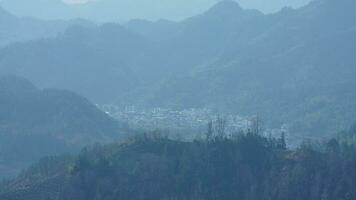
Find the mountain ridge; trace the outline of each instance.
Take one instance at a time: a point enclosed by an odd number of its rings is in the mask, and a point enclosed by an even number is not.
[[[278,13],[267,15],[237,8],[239,14],[217,15],[207,12],[180,22],[169,23],[159,23],[142,22],[130,27],[130,25],[110,25],[107,29],[103,26],[95,27],[91,30],[82,29],[84,34],[62,35],[55,39],[10,47],[0,52],[0,67],[2,72],[13,73],[25,76],[41,86],[54,86],[73,90],[89,98],[97,103],[114,103],[122,106],[133,105],[145,107],[171,107],[177,109],[196,107],[208,107],[224,112],[232,112],[247,116],[258,114],[271,120],[268,125],[279,126],[290,122],[291,132],[326,135],[332,134],[342,127],[348,127],[355,116],[347,107],[354,107],[352,93],[342,90],[336,91],[343,85],[350,89],[354,82],[352,78],[355,72],[352,54],[356,40],[353,35],[355,24],[353,19],[355,6],[351,0],[344,0],[336,9],[333,5],[335,1],[314,2],[300,9],[285,9]],[[43,75],[54,69],[63,77],[67,77],[64,81],[50,74],[50,78]],[[19,60],[8,52],[15,52],[28,60]],[[31,49],[36,49],[36,55],[29,54]],[[335,115],[341,111],[343,116]],[[338,8],[349,8],[341,11]]]
[[[113,0],[95,1],[90,1],[80,4],[68,4],[58,1],[31,0],[24,2],[20,0],[2,0],[2,5],[17,15],[22,16],[31,16],[39,18],[54,19],[84,18],[95,21],[103,22],[124,21],[136,18],[142,18],[154,20],[165,18],[177,21],[200,13],[215,4],[219,0],[197,0],[189,2],[176,1],[162,2],[158,5],[155,5],[154,1],[144,1],[146,2],[132,0],[130,1],[117,1]],[[266,5],[257,0],[238,0],[245,8],[253,8],[261,10],[265,13],[274,13],[284,6],[300,7],[310,0],[290,1],[277,0]],[[40,12],[36,12],[38,8],[48,8]]]
[[[62,33],[69,27],[75,25],[89,26],[93,26],[92,22],[86,20],[80,19],[75,19],[66,21],[62,20],[42,20],[31,17],[20,17],[16,16],[4,9],[0,5],[0,27],[2,30],[0,34],[0,48],[2,48],[15,43],[27,42],[35,40],[39,40],[44,39],[53,38]]]
[[[125,136],[127,130],[119,123],[100,110],[86,99],[72,92],[56,89],[38,89],[29,81],[20,77],[10,76],[5,77],[0,77],[0,146],[1,151],[0,156],[0,168],[5,168],[0,173],[0,178],[11,176],[38,159],[44,156],[55,155],[66,153],[74,153],[84,146],[96,143],[104,143],[118,141]]]

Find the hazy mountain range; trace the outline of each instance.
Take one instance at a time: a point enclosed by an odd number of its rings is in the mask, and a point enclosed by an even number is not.
[[[159,18],[179,20],[195,15],[207,9],[214,4],[221,0],[172,0],[168,1],[156,0],[149,0],[145,1],[137,0],[55,0],[1,0],[0,5],[17,15],[22,16],[30,16],[45,19],[60,19],[83,18],[90,19],[96,21],[123,21],[135,18],[150,19],[161,19]],[[263,11],[264,12],[275,12],[286,6],[300,7],[311,0],[274,0],[267,3],[262,0],[237,0],[244,8],[255,8]]]
[[[297,9],[286,8],[274,14],[265,14],[257,10],[245,9],[235,2],[226,0],[220,2],[201,14],[179,21],[162,20],[154,21],[136,19],[122,24],[95,24],[84,20],[64,21],[47,21],[24,17],[17,17],[2,10],[0,15],[0,200],[115,200],[119,199],[146,200],[168,199],[247,200],[315,200],[356,199],[356,144],[356,125],[350,126],[356,118],[356,63],[354,57],[356,50],[356,0],[315,0],[308,5]],[[190,125],[195,120],[208,125],[193,141],[178,136],[173,141],[169,131],[134,132],[102,111],[95,104],[109,104],[107,108],[135,108],[152,109],[152,118],[165,119],[158,110],[164,110],[171,115],[178,110],[207,110],[211,113],[218,113],[216,119],[203,122],[193,112],[192,119],[181,123]],[[224,114],[231,113],[241,116],[259,116],[242,122],[244,127],[230,132]],[[316,138],[322,142],[306,141],[296,149],[288,149],[290,134]],[[265,135],[265,129],[282,127],[278,132],[281,136]],[[142,120],[145,113],[134,109],[123,109]],[[55,1],[38,0],[43,9],[50,8]],[[68,18],[71,14],[64,3],[56,1]],[[21,173],[19,172],[41,158],[39,162]],[[87,6],[104,3],[104,0],[85,4]],[[55,15],[64,14],[59,10],[48,10]],[[31,0],[25,6],[36,6]],[[10,180],[1,179],[16,176]],[[176,123],[172,118],[169,123]]]
[[[83,20],[70,20],[66,21],[62,20],[55,20],[49,21],[41,20],[29,17],[18,17],[1,8],[0,9],[0,47],[2,47],[12,43],[47,38],[54,37],[61,33],[71,25],[79,24],[87,26],[90,26],[90,22]]]
[[[0,200],[115,200],[119,199],[146,200],[170,199],[245,200],[317,200],[356,199],[356,127],[355,123],[356,115],[356,4],[356,0],[314,0],[304,7],[286,8],[272,14],[266,14],[256,9],[247,9],[235,1],[223,0],[201,13],[182,20],[160,20],[134,19],[124,23],[95,23],[85,20],[43,20],[51,18],[70,18],[82,16],[97,20],[111,20],[134,14],[130,7],[139,3],[135,0],[129,1],[100,0],[96,1],[68,0],[66,4],[59,0],[0,0],[1,4],[11,11],[11,7],[18,9],[15,13],[43,18],[19,17],[0,9]],[[135,10],[149,19],[162,15],[178,19],[189,1],[173,1],[159,5],[160,1],[140,3],[144,10]],[[141,125],[148,121],[153,129],[159,125],[155,119],[174,124],[151,132]],[[207,2],[196,0],[191,2],[191,13],[209,6]],[[128,113],[117,121],[108,115],[114,110]],[[205,129],[195,132],[192,127],[195,120]],[[189,125],[174,132],[169,128],[175,125]],[[134,116],[139,124],[130,126],[129,120]],[[295,146],[296,138],[308,139],[303,143]],[[116,14],[123,5],[127,12]],[[184,114],[190,117],[177,117],[177,113]],[[168,14],[160,13],[161,5]],[[150,9],[155,15],[143,12]],[[31,164],[27,171],[19,172]],[[176,7],[177,12],[169,12]]]
[[[148,107],[156,106],[176,108],[207,107],[223,112],[232,112],[244,115],[258,115],[267,121],[268,126],[279,126],[286,123],[290,126],[291,131],[311,135],[327,135],[349,126],[355,118],[355,64],[352,53],[356,51],[355,24],[356,3],[351,0],[315,0],[307,6],[296,10],[284,9],[278,13],[266,15],[256,10],[243,9],[234,1],[222,1],[204,13],[179,22],[163,20],[154,22],[142,20],[134,20],[122,25],[116,24],[108,24],[88,27],[74,26],[56,38],[13,45],[0,50],[0,74],[15,74],[26,77],[41,87],[55,87],[73,90],[97,103],[114,103],[120,105],[134,105]]]

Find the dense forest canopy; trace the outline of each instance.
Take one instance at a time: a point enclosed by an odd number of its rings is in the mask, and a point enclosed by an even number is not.
[[[356,198],[355,187],[356,150],[354,145],[349,145],[338,140],[334,139],[321,146],[315,146],[311,144],[305,144],[294,150],[287,149],[282,138],[267,138],[253,132],[239,133],[230,138],[217,136],[209,139],[184,142],[170,140],[156,133],[141,136],[124,143],[105,146],[96,146],[84,149],[76,158],[64,157],[55,157],[43,159],[16,179],[8,182],[4,182],[0,190],[0,198],[10,200],[24,199],[29,200],[70,200],[74,199],[78,200],[151,199],[200,199],[223,200],[236,199],[257,200],[261,199],[272,200],[281,200],[352,199]]]

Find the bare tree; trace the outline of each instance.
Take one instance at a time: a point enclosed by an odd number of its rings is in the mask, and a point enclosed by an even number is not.
[[[216,128],[215,126],[217,137],[222,138],[225,136],[226,122],[227,122],[225,117],[222,117],[219,115],[216,121]]]
[[[251,133],[256,134],[261,134],[263,131],[262,121],[260,120],[259,116],[255,116],[255,117],[251,119],[249,130]]]
[[[207,140],[211,140],[213,137],[214,132],[213,127],[213,122],[211,119],[208,123],[208,128],[206,134],[206,138]]]

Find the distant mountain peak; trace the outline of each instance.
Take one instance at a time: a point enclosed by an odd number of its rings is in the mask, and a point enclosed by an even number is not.
[[[211,8],[209,9],[207,13],[220,14],[229,14],[242,12],[243,10],[239,4],[234,0],[222,0],[216,4]]]
[[[352,0],[343,0],[339,1],[335,0],[313,0],[313,1],[304,7],[316,7],[323,6],[333,8],[335,9],[346,8],[350,7],[353,8],[356,6],[356,1]]]
[[[21,92],[26,91],[34,91],[38,89],[29,81],[21,77],[10,75],[7,76],[1,76],[0,79],[0,92],[3,91]]]
[[[0,20],[3,20],[5,18],[14,18],[16,17],[11,14],[6,10],[0,6]]]
[[[333,21],[338,20],[336,23],[339,24],[345,24],[347,20],[349,23],[354,24],[354,18],[356,11],[356,1],[354,0],[343,0],[339,1],[335,0],[315,0],[298,11],[304,16],[309,16],[310,18],[325,17],[332,19]]]

